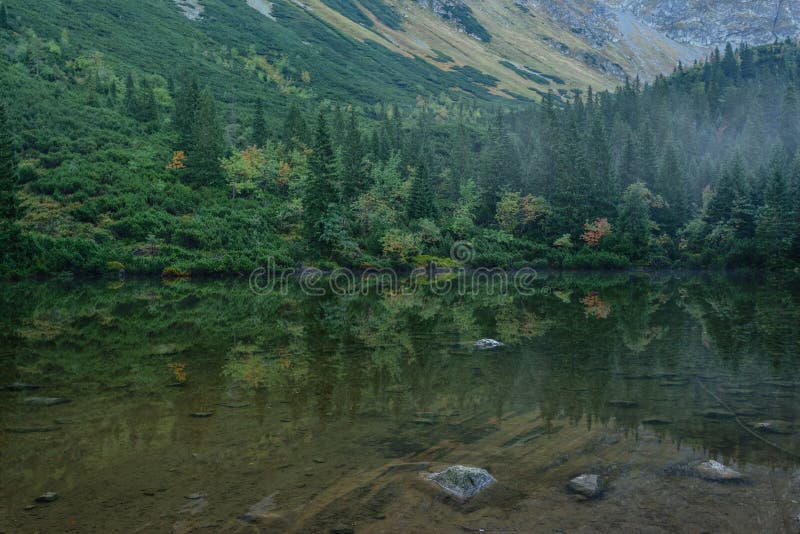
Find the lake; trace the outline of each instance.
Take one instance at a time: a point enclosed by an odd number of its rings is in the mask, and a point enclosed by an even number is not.
[[[296,289],[255,295],[246,281],[58,281],[2,284],[0,366],[0,470],[0,532],[277,532],[544,532],[569,531],[798,532],[800,509],[800,279],[796,275],[646,274],[555,274],[539,277],[537,291],[523,295],[512,291],[435,294],[423,285],[412,291],[313,296]],[[485,468],[497,482],[466,502],[448,495],[425,476],[454,464]],[[599,474],[604,492],[591,500],[569,491],[570,479],[582,474]],[[741,474],[741,480],[719,481],[702,476],[697,466],[713,458]],[[504,347],[478,351],[476,340],[499,339]],[[46,492],[58,493],[52,502],[34,502]]]

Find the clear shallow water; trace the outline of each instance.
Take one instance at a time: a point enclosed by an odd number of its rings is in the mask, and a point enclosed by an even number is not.
[[[0,384],[27,383],[40,389],[0,392],[0,531],[240,532],[289,530],[323,532],[346,527],[358,532],[584,531],[799,532],[800,496],[800,284],[794,279],[680,275],[555,276],[541,282],[551,290],[535,295],[434,295],[310,297],[299,294],[254,296],[242,282],[28,283],[2,286]],[[419,476],[453,463],[486,467],[499,482],[466,503],[454,502]],[[716,484],[695,476],[692,465],[712,457],[743,472],[748,481],[738,484]],[[566,491],[571,477],[588,472],[601,474],[609,487],[600,499],[584,503]],[[506,348],[479,352],[471,345],[483,336],[501,339]],[[24,400],[32,396],[69,398],[69,404],[31,406]],[[47,490],[59,493],[59,500],[28,509]],[[775,432],[757,431],[753,425],[770,420]]]

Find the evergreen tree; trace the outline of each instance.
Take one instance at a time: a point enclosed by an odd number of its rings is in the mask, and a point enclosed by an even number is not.
[[[268,135],[264,115],[264,107],[262,98],[257,98],[253,120],[253,143],[258,146],[261,147],[265,146],[268,139]]]
[[[505,125],[502,113],[498,113],[493,127],[489,130],[482,159],[482,168],[480,184],[484,194],[481,217],[484,222],[493,220],[495,207],[500,198],[502,191],[507,190],[519,191],[521,184],[521,170],[518,156],[511,138]]]
[[[335,208],[338,199],[336,184],[337,173],[334,152],[324,112],[320,112],[317,123],[313,148],[309,163],[310,171],[303,194],[304,220],[304,232],[306,237],[322,256],[327,256],[331,252],[329,244],[324,242],[325,222],[331,210]]]
[[[154,91],[150,83],[146,82],[143,82],[140,94],[136,99],[137,100],[136,109],[136,117],[143,122],[153,122],[158,120],[158,105],[156,100]]]
[[[727,78],[731,80],[737,80],[739,73],[739,66],[731,43],[727,43],[725,50],[724,56],[721,63],[722,71]]]
[[[192,181],[198,185],[211,185],[217,183],[221,177],[220,162],[225,150],[223,131],[217,115],[215,102],[209,90],[203,90],[200,94],[196,121],[192,129],[192,135],[187,152],[187,168]]]
[[[132,117],[138,117],[138,108],[136,94],[136,89],[134,79],[132,73],[129,72],[126,78],[126,91],[124,105],[125,112]]]
[[[358,195],[367,189],[367,174],[364,163],[364,150],[362,138],[355,113],[351,111],[346,123],[341,152],[341,168],[342,198],[345,203],[349,203],[356,199]]]
[[[11,28],[10,24],[9,19],[7,8],[5,4],[0,4],[0,29],[9,29]]]
[[[407,214],[409,219],[413,220],[425,218],[435,218],[438,212],[436,197],[436,188],[428,169],[422,164],[413,179],[407,205]]]
[[[653,223],[651,219],[649,199],[651,195],[645,184],[638,182],[627,188],[622,198],[622,202],[619,211],[619,228],[625,238],[631,246],[630,255],[635,258],[642,259],[649,253],[651,228]]]
[[[662,216],[658,219],[662,227],[670,234],[674,234],[688,220],[688,206],[685,176],[673,143],[668,143],[659,170],[658,181],[659,191],[667,203],[667,209],[661,211]]]
[[[179,149],[189,151],[192,145],[199,113],[201,92],[199,86],[199,81],[196,75],[186,79],[177,93],[175,98],[173,123],[179,135]]]
[[[742,78],[746,80],[752,79],[756,77],[756,69],[753,49],[746,43],[743,43],[740,48],[741,64],[740,69]]]
[[[17,181],[17,161],[14,153],[10,127],[7,116],[6,106],[0,101],[0,222],[6,222],[15,220],[17,216],[17,203],[15,190]]]
[[[757,230],[758,244],[766,259],[771,262],[776,262],[789,251],[794,236],[790,233],[793,228],[791,204],[788,194],[786,181],[783,172],[779,169],[774,169],[768,178],[764,198],[764,204],[759,211]]]
[[[292,148],[297,148],[305,146],[308,140],[308,134],[306,124],[300,111],[293,103],[284,123],[282,138],[287,145]]]

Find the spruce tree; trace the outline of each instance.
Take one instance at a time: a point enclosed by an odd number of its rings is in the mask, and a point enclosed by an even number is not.
[[[17,215],[17,203],[15,190],[17,181],[17,161],[14,153],[10,127],[5,104],[0,101],[0,221],[8,222],[16,219]]]
[[[436,217],[438,210],[436,199],[436,188],[431,176],[426,166],[421,165],[413,179],[409,196],[407,207],[407,215],[410,220],[426,218],[432,219]]]
[[[756,69],[753,49],[746,43],[743,43],[740,48],[741,64],[740,69],[742,78],[746,80],[752,79],[756,77]]]
[[[223,130],[217,115],[215,102],[210,92],[206,89],[200,93],[196,121],[193,127],[187,153],[187,168],[192,181],[198,185],[211,185],[218,182],[221,175],[220,160],[224,154],[225,148]]]
[[[156,100],[154,91],[150,83],[143,81],[140,95],[136,98],[137,102],[137,106],[136,115],[139,120],[143,122],[153,122],[158,120],[158,105]]]
[[[136,87],[132,73],[129,72],[126,78],[126,92],[124,102],[124,108],[126,113],[132,117],[137,117],[139,111],[136,92]]]
[[[9,18],[6,5],[4,4],[0,4],[0,29],[10,29],[10,25]]]
[[[666,209],[660,211],[659,221],[668,233],[673,234],[688,220],[688,203],[685,176],[673,143],[668,143],[659,169],[658,180],[659,191],[667,203]]]
[[[341,151],[341,168],[342,198],[345,203],[350,203],[367,188],[367,175],[364,163],[364,151],[362,138],[358,123],[354,112],[350,111],[346,124]]]
[[[305,236],[321,255],[325,256],[330,253],[330,246],[323,241],[326,219],[331,209],[335,208],[338,199],[336,184],[337,172],[333,147],[324,112],[320,112],[317,123],[312,153],[309,160],[310,171],[303,194],[304,222],[304,230]]]
[[[284,141],[290,148],[299,148],[305,146],[308,140],[308,136],[306,124],[299,109],[293,103],[285,119],[282,136]]]
[[[731,43],[727,43],[721,66],[723,72],[728,79],[733,80],[737,80],[739,73],[739,66]]]
[[[649,253],[650,237],[652,222],[650,215],[650,207],[648,200],[650,193],[645,184],[638,182],[626,188],[619,210],[619,228],[625,238],[630,244],[632,248],[629,253],[637,259],[643,258]]]
[[[253,120],[253,143],[257,146],[262,147],[266,144],[268,137],[265,121],[263,100],[259,97],[256,102]]]
[[[174,118],[173,123],[179,135],[179,144],[178,149],[187,151],[191,150],[195,133],[195,129],[198,119],[200,104],[200,95],[199,80],[195,74],[190,78],[185,78],[181,87],[178,91],[175,98]]]

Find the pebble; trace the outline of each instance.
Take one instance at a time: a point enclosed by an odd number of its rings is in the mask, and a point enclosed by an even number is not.
[[[210,411],[208,412],[195,412],[191,414],[191,417],[196,418],[206,418],[210,417],[214,415],[214,411]]]
[[[59,494],[52,492],[46,492],[35,499],[36,502],[44,503],[48,503],[56,501],[59,497]]]
[[[584,474],[572,479],[569,483],[568,488],[573,492],[590,499],[597,497],[602,493],[602,485],[599,475],[593,474]]]

